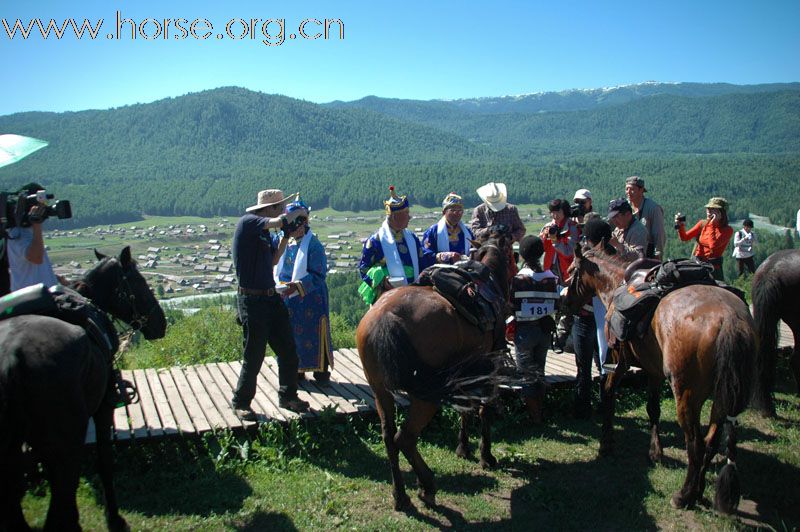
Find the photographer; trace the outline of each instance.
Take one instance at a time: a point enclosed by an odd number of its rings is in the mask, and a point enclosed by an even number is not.
[[[578,243],[580,236],[576,222],[570,218],[571,210],[570,203],[563,199],[555,199],[548,203],[548,208],[552,221],[544,226],[540,232],[540,237],[544,243],[545,250],[544,255],[544,269],[549,270],[555,262],[558,268],[558,274],[560,282],[563,286],[567,271],[572,262],[574,254],[574,247]]]
[[[592,201],[592,196],[590,190],[586,189],[580,189],[575,192],[573,200],[573,204],[571,207],[571,217],[580,230],[585,221],[585,217],[588,213],[593,212]]]
[[[675,226],[682,241],[697,239],[692,255],[714,266],[713,277],[720,281],[725,281],[722,268],[724,252],[734,232],[728,222],[727,212],[728,204],[726,199],[719,197],[712,197],[706,205],[706,219],[698,221],[696,225],[689,230],[685,230],[685,217],[679,213],[675,215]]]
[[[20,220],[15,226],[8,230],[7,245],[10,280],[10,290],[13,291],[43,282],[48,287],[59,283],[58,279],[54,273],[43,242],[42,223],[46,217],[47,206],[39,200],[32,202],[26,213],[26,217]],[[31,183],[22,187],[29,195],[34,195],[44,188],[36,183]]]

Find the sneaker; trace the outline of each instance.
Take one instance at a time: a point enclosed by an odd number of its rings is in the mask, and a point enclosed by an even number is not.
[[[257,421],[257,414],[249,407],[245,407],[241,408],[235,407],[234,409],[234,413],[240,420],[247,421]]]
[[[304,412],[308,411],[309,407],[309,403],[300,399],[296,396],[291,398],[281,398],[279,401],[279,407],[296,412]]]

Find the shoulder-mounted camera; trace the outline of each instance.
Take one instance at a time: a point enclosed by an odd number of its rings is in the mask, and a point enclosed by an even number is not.
[[[54,195],[48,193],[43,189],[36,187],[24,187],[16,192],[0,192],[0,235],[4,236],[6,230],[16,227],[28,227],[35,223],[40,223],[52,216],[62,219],[67,219],[72,217],[70,201],[66,200],[57,200],[51,205],[48,201],[54,199]],[[40,214],[30,215],[31,207],[37,204],[45,205]]]

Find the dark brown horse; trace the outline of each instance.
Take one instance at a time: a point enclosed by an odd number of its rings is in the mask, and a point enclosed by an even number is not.
[[[51,497],[44,529],[75,530],[80,529],[76,495],[89,417],[95,422],[99,473],[103,487],[107,526],[112,530],[124,530],[128,527],[119,512],[113,487],[111,434],[115,404],[111,359],[90,337],[83,328],[49,316],[23,315],[0,321],[0,480],[0,530],[27,530],[20,504],[25,489],[21,463],[23,442],[28,444],[43,463],[49,480]],[[99,262],[75,288],[103,311],[141,330],[146,339],[162,338],[167,327],[163,311],[130,256],[130,250],[127,246],[117,258],[104,256],[96,252]]]
[[[427,504],[435,504],[435,486],[433,474],[418,452],[416,444],[421,432],[438,410],[441,402],[457,391],[451,384],[469,375],[481,378],[492,374],[496,367],[492,352],[495,339],[493,332],[483,332],[460,315],[449,301],[428,286],[408,286],[391,290],[382,295],[361,320],[356,332],[357,346],[367,380],[373,392],[382,427],[382,434],[390,464],[395,510],[405,510],[411,506],[399,468],[399,452],[403,453],[417,476],[421,499]],[[480,261],[490,269],[497,290],[507,299],[507,240],[502,236],[485,243],[473,253],[473,259]],[[490,418],[487,407],[481,407],[482,435],[480,450],[481,464],[486,468],[497,463],[491,453]],[[398,432],[395,422],[395,402],[392,391],[403,390],[409,394],[411,403],[406,420]]]
[[[612,437],[615,387],[630,363],[640,367],[646,372],[650,389],[647,407],[651,430],[650,459],[660,462],[663,452],[659,433],[660,391],[664,380],[668,379],[675,398],[678,422],[684,432],[688,458],[688,469],[683,487],[672,495],[673,507],[690,507],[703,498],[705,473],[718,450],[723,426],[727,431],[727,463],[718,477],[714,506],[723,513],[735,513],[739,500],[738,477],[735,464],[736,452],[735,424],[737,416],[747,407],[750,397],[750,383],[758,350],[754,324],[746,304],[734,294],[716,286],[692,285],[671,292],[660,301],[652,318],[649,329],[643,338],[624,342],[614,353],[619,364],[616,372],[608,374],[603,393],[603,424],[600,451],[602,456],[614,450]],[[597,293],[612,315],[612,292],[622,283],[626,263],[607,255],[598,247],[583,254],[578,247],[570,272],[572,276],[567,295],[567,304],[574,309]],[[713,399],[708,432],[703,439],[699,414],[707,398]]]
[[[800,348],[797,343],[800,338],[800,249],[792,249],[779,251],[769,256],[758,268],[753,278],[752,289],[753,314],[760,340],[761,351],[759,372],[760,378],[760,386],[754,397],[754,407],[766,416],[775,416],[775,410],[772,394],[774,386],[777,357],[778,325],[779,320],[785,321],[793,332],[794,342],[790,363],[797,387],[800,392]]]

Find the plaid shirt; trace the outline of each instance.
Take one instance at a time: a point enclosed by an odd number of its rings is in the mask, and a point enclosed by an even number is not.
[[[509,204],[499,212],[492,211],[485,203],[483,203],[475,208],[470,222],[472,233],[476,239],[482,236],[490,226],[498,224],[504,224],[510,228],[515,242],[520,241],[527,231],[521,220],[516,206]]]

